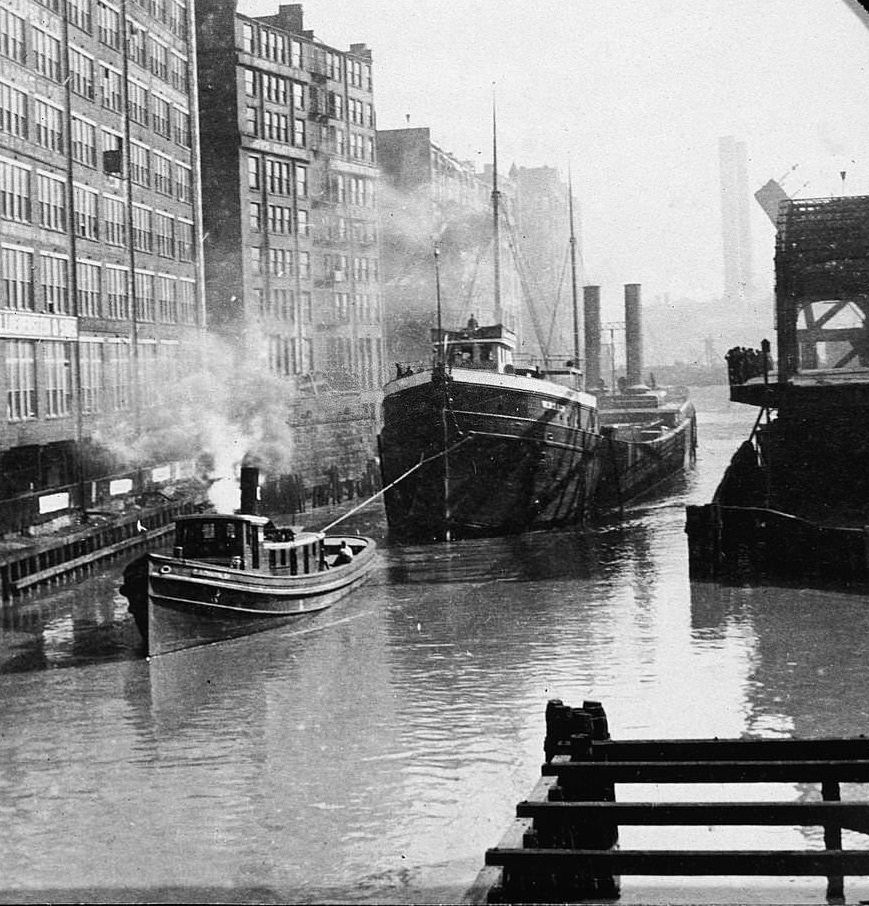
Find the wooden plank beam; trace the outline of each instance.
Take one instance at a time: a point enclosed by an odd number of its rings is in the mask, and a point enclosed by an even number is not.
[[[751,850],[747,851],[662,850],[490,849],[485,854],[485,865],[506,867],[512,871],[545,872],[574,872],[578,870],[623,875],[683,876],[719,875],[772,876],[869,876],[869,851],[850,850],[832,851]]]
[[[861,737],[848,738],[782,739],[725,739],[617,740],[592,743],[594,758],[612,761],[768,760],[779,761],[801,759],[819,760],[852,758],[869,759],[869,738]]]
[[[756,825],[779,826],[819,826],[829,823],[869,833],[869,802],[791,802],[769,801],[747,802],[557,802],[538,802],[525,800],[517,804],[516,817],[565,823],[602,822],[639,826],[672,825]]]
[[[562,764],[543,764],[541,769],[543,776],[558,776],[563,784],[568,783],[572,786],[585,783],[596,784],[607,781],[615,783],[686,783],[701,782],[724,783],[787,782],[819,782],[835,780],[849,782],[869,782],[869,759],[842,760],[807,760],[751,761],[745,760],[697,762],[693,761],[573,762]]]

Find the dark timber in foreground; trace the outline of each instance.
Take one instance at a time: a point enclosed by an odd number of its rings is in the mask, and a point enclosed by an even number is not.
[[[621,875],[676,876],[825,876],[828,901],[843,902],[845,875],[869,875],[869,850],[842,850],[842,829],[869,835],[869,801],[841,802],[840,782],[869,782],[869,739],[864,737],[825,739],[763,739],[611,740],[603,707],[597,702],[585,701],[582,708],[572,708],[552,699],[546,709],[545,761],[540,780],[528,799],[517,804],[517,819],[497,846],[486,851],[485,868],[465,898],[468,903],[558,903],[619,898]],[[619,826],[721,826],[725,825],[801,827],[824,827],[824,850],[720,850],[618,849]],[[821,799],[814,801],[704,802],[615,802],[615,783],[707,783],[819,782]]]

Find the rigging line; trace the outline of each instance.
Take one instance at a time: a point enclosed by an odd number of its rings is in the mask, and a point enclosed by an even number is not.
[[[396,479],[367,499],[323,528],[318,531],[322,532],[326,532],[363,508],[427,463],[446,455],[470,439],[474,435],[467,435],[448,448],[421,460]]]
[[[562,290],[564,285],[564,277],[568,264],[570,256],[570,249],[569,245],[565,250],[564,260],[559,278],[557,294],[554,302],[547,341],[547,347],[551,349],[552,340],[556,322],[558,310],[561,299]]]

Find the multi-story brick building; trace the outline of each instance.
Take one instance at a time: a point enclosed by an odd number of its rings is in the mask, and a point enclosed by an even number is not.
[[[444,327],[462,326],[473,313],[481,324],[499,321],[514,329],[518,317],[519,299],[518,275],[511,250],[506,208],[514,205],[514,186],[499,173],[499,189],[502,212],[500,220],[500,306],[495,303],[493,258],[492,167],[479,174],[473,164],[460,160],[432,142],[429,128],[410,127],[377,132],[377,151],[383,179],[380,210],[383,234],[382,242],[386,339],[391,362],[418,362],[430,359],[430,329],[436,324],[436,291],[434,249],[437,245]]]
[[[190,92],[195,61],[191,15],[183,0],[6,0],[0,12],[0,349],[4,363],[0,373],[7,411],[0,423],[0,500],[50,488],[59,492],[39,504],[42,513],[93,501],[85,498],[85,481],[122,467],[157,464],[159,447],[143,452],[135,430],[144,423],[160,424],[153,411],[164,403],[163,394],[198,345],[203,320],[198,259],[200,228],[195,96]],[[134,461],[106,450],[136,444],[140,454]]]
[[[283,5],[274,16],[252,17],[239,14],[235,4],[221,0],[197,2],[197,30],[203,163],[206,289],[210,324],[233,344],[241,366],[284,377],[286,412],[295,436],[292,470],[314,484],[330,467],[351,478],[373,457],[377,412],[383,378],[382,319],[379,286],[379,241],[376,216],[376,164],[371,52],[361,43],[342,51],[324,44],[304,28],[301,5]]]

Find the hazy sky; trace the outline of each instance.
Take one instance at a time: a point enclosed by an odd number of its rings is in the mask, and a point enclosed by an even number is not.
[[[373,49],[378,128],[397,128],[406,124],[430,127],[435,142],[458,156],[481,163],[491,161],[491,93],[497,83],[500,166],[549,164],[565,171],[570,157],[582,219],[583,281],[602,284],[605,305],[621,306],[622,283],[642,282],[647,301],[665,293],[704,299],[719,295],[723,285],[717,147],[719,136],[732,135],[748,145],[751,190],[799,165],[783,183],[787,192],[802,198],[841,193],[843,168],[847,194],[869,193],[869,29],[846,0],[478,0],[432,3],[407,0],[310,0],[304,3],[306,25],[322,40],[345,49],[351,42],[365,42]],[[752,200],[755,267],[760,284],[772,287],[774,228]],[[239,11],[255,14],[275,13],[278,0],[241,0]]]

